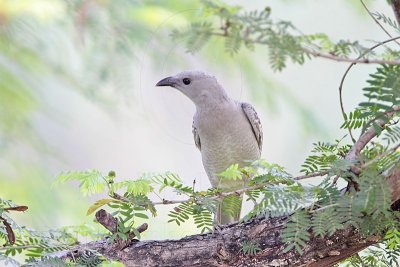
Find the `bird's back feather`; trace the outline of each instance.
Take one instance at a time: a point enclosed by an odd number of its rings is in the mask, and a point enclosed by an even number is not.
[[[244,102],[240,104],[244,112],[252,127],[252,129],[258,144],[260,152],[262,151],[263,137],[263,132],[261,122],[257,113],[253,106],[250,104]]]

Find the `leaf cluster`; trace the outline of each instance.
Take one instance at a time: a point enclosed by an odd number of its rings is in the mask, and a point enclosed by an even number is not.
[[[270,65],[273,70],[280,71],[284,69],[287,65],[288,61],[301,65],[305,63],[306,59],[313,57],[322,55],[331,56],[341,59],[348,59],[351,57],[368,60],[373,57],[384,58],[393,58],[398,59],[400,55],[395,50],[387,48],[385,52],[378,54],[363,45],[358,41],[344,40],[333,41],[327,35],[322,33],[308,34],[303,34],[290,21],[276,20],[272,19],[271,8],[267,7],[261,10],[248,11],[244,11],[239,7],[230,6],[218,1],[202,1],[203,6],[202,13],[204,17],[195,22],[183,29],[173,29],[171,36],[174,41],[184,42],[187,51],[194,53],[198,51],[208,43],[212,37],[218,37],[223,39],[226,52],[232,55],[238,53],[243,46],[253,51],[255,45],[261,45],[268,48],[268,57]],[[378,20],[381,20],[398,30],[398,27],[394,21],[380,13],[375,14]]]
[[[79,243],[78,238],[81,236],[95,236],[99,238],[98,232],[88,226],[72,227],[63,227],[62,229],[50,230],[47,232],[40,232],[31,230],[23,226],[19,226],[15,222],[8,218],[11,227],[15,236],[15,241],[12,243],[9,242],[7,232],[0,228],[0,241],[7,241],[0,250],[0,262],[14,266],[22,266],[19,262],[14,259],[14,256],[21,255],[25,258],[26,266],[74,266],[82,260],[79,257],[69,265],[61,260],[50,255],[56,252],[70,249]],[[1,203],[11,204],[12,202],[0,199]]]
[[[301,172],[303,172],[306,174],[325,171],[330,170],[334,173],[338,173],[342,170],[346,170],[349,164],[343,161],[346,155],[350,149],[350,145],[340,145],[340,140],[336,140],[333,144],[321,142],[313,143],[314,147],[312,151],[311,150],[312,155],[308,156],[302,166]]]
[[[247,240],[242,243],[242,250],[245,255],[248,255],[252,256],[256,255],[260,250],[261,252],[260,244],[253,240]]]
[[[394,113],[394,116],[387,116],[392,112],[395,107],[400,105],[400,65],[382,65],[376,69],[376,73],[370,74],[370,79],[367,80],[368,86],[363,88],[364,95],[368,100],[361,102],[357,108],[348,115],[344,114],[344,122],[341,127],[351,130],[361,128],[362,132],[363,132],[371,126],[373,126],[378,135],[383,131],[382,127],[377,124],[376,120],[380,120],[386,123],[393,124],[397,123],[394,120],[399,117],[398,113]],[[398,141],[398,132],[394,131],[388,131],[387,134],[391,134]]]

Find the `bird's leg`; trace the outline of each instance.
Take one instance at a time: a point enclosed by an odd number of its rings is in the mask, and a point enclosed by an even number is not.
[[[222,223],[219,221],[221,217],[222,209],[221,210],[222,200],[222,196],[219,192],[217,193],[220,198],[218,203],[214,214],[213,225],[213,229],[212,233],[215,234],[219,234],[223,231],[222,230],[220,223]]]

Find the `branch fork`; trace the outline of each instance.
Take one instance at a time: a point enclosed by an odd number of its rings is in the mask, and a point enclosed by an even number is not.
[[[113,234],[117,233],[118,227],[118,219],[114,217],[109,213],[103,209],[101,209],[96,212],[95,216],[97,221],[98,222]],[[117,239],[113,245],[115,249],[119,251],[124,249],[134,242],[139,240],[135,239],[136,236],[135,233],[131,232],[128,233],[128,237],[126,240],[119,238]],[[141,233],[147,230],[149,224],[145,223],[141,225],[136,229],[139,233]]]

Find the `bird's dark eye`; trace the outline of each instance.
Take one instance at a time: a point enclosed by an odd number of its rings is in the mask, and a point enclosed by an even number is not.
[[[188,78],[183,78],[183,80],[182,80],[185,85],[189,85],[191,82],[192,81]]]

